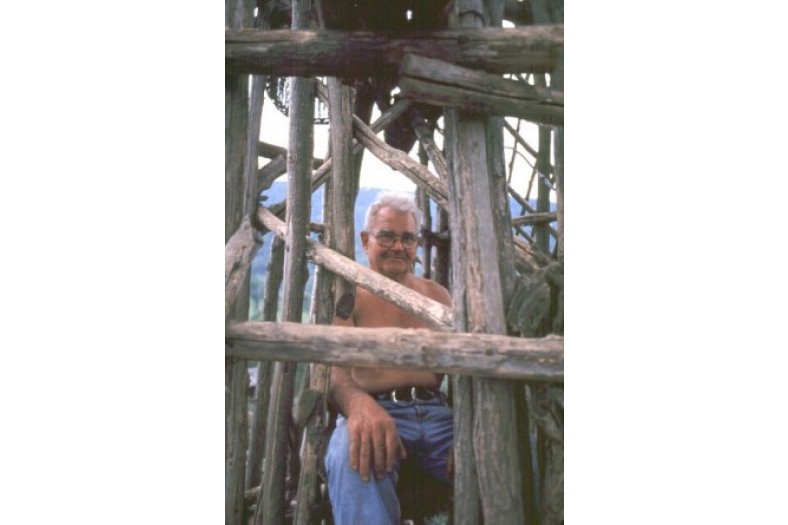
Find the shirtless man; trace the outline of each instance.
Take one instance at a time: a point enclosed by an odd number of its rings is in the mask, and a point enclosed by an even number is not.
[[[400,513],[395,488],[400,460],[409,457],[432,476],[451,484],[447,463],[453,443],[453,417],[444,395],[438,390],[443,376],[427,370],[405,370],[374,368],[344,368],[332,367],[330,398],[340,413],[326,456],[326,467],[329,477],[329,493],[336,525],[400,524]],[[417,277],[413,272],[420,228],[417,209],[411,199],[397,194],[384,193],[368,208],[364,230],[360,235],[362,246],[368,257],[370,268],[432,299],[451,306],[451,296],[445,288],[435,282]],[[348,320],[336,319],[335,324],[348,326],[377,327],[427,328],[424,323],[401,309],[361,288],[357,288],[355,308]]]

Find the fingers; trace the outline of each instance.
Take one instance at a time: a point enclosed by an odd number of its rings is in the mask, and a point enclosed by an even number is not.
[[[377,479],[382,479],[386,473],[388,464],[387,453],[390,432],[385,432],[383,428],[377,427],[373,433],[374,467],[375,475]]]
[[[386,434],[386,453],[385,466],[386,472],[391,472],[393,469],[397,459],[403,459],[406,457],[405,450],[397,433],[395,432],[390,432]]]
[[[369,479],[370,464],[371,454],[372,456],[371,443],[368,433],[361,431],[361,440],[356,469],[359,471],[359,474],[363,481],[368,481]]]
[[[349,447],[349,456],[350,466],[352,470],[357,471],[359,464],[360,442],[360,433],[353,431],[348,427],[349,438],[350,442]]]
[[[364,425],[354,426],[348,428],[350,442],[349,449],[350,468],[358,472],[363,481],[368,481],[372,471],[377,479],[382,479],[387,473],[392,471],[397,459],[404,459],[407,455],[394,425],[380,425],[371,429]]]

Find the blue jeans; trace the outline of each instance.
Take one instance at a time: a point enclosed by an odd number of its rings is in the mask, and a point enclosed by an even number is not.
[[[395,489],[400,465],[396,462],[394,470],[378,481],[372,473],[368,482],[362,481],[358,472],[351,469],[349,462],[349,438],[345,418],[340,415],[328,446],[325,461],[325,465],[328,476],[328,487],[335,525],[400,525],[400,508]],[[427,401],[414,400],[406,402],[384,401],[378,402],[393,418],[408,455],[407,461],[412,460],[432,477],[451,483],[447,473],[449,453],[453,445],[453,418],[452,411],[441,397]]]

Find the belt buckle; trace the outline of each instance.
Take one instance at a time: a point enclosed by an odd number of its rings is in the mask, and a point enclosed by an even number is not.
[[[416,392],[416,387],[411,387],[410,390],[410,399],[408,400],[402,399],[398,399],[397,396],[397,390],[399,389],[393,389],[391,392],[391,397],[392,401],[397,402],[403,402],[412,401],[417,399]]]

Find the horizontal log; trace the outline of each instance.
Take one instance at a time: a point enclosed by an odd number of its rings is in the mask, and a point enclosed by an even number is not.
[[[407,54],[403,60],[399,84],[403,97],[419,102],[446,107],[458,107],[468,111],[501,116],[512,116],[526,119],[539,124],[556,125],[563,125],[563,93],[533,86],[525,82],[505,79],[500,76],[454,65],[443,61],[411,54]]]
[[[258,156],[264,157],[270,159],[274,159],[281,155],[286,159],[288,152],[286,148],[262,141],[258,141]],[[322,159],[313,157],[312,162],[312,169],[315,170],[319,168],[325,161]]]
[[[397,69],[405,53],[414,53],[471,68],[496,73],[550,73],[563,53],[564,25],[533,25],[523,27],[470,29],[406,33],[394,35],[383,32],[350,32],[331,30],[225,30],[225,73],[271,74],[281,76],[377,76]]]
[[[322,363],[347,367],[375,367],[430,370],[436,372],[502,378],[563,382],[563,337],[553,335],[543,338],[520,338],[501,335],[440,332],[424,329],[384,328],[362,328],[292,323],[273,323],[249,321],[229,324],[225,331],[226,343],[225,356],[253,360],[279,360]]]
[[[450,308],[394,281],[334,251],[313,239],[306,238],[306,254],[309,259],[343,278],[360,286],[410,313],[426,323],[434,329],[446,331],[451,330],[453,325],[453,316]],[[261,206],[257,212],[257,220],[280,238],[285,239],[287,225],[267,209]]]
[[[557,212],[544,212],[542,213],[534,213],[522,216],[514,217],[512,220],[512,226],[520,226],[534,224],[548,223],[553,221],[557,221]]]

